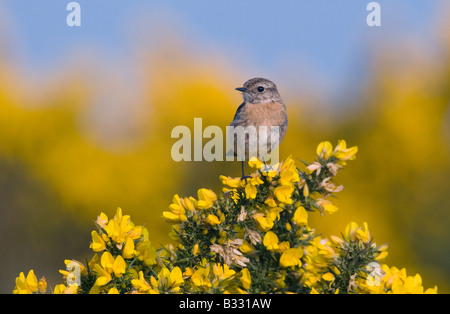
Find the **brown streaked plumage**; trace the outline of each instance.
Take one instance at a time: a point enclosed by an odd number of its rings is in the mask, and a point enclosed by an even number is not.
[[[249,134],[244,134],[245,147],[238,147],[239,143],[237,134],[233,134],[231,139],[234,149],[226,154],[237,156],[239,151],[245,152],[245,157],[242,161],[242,177],[245,177],[244,172],[244,160],[249,160],[249,151],[253,151],[248,148],[258,144],[260,140],[260,134],[259,127],[278,127],[273,129],[278,130],[275,146],[279,145],[284,138],[287,131],[288,121],[286,109],[275,84],[270,80],[263,78],[253,78],[244,83],[243,87],[235,88],[243,93],[244,102],[238,108],[230,126],[235,128],[240,126],[244,128],[251,127],[255,127],[258,139],[256,142],[249,143]],[[271,138],[269,129],[267,136],[267,153],[271,152]],[[259,155],[259,149],[257,157],[264,157]]]

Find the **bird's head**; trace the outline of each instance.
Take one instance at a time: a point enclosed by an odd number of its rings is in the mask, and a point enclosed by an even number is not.
[[[245,102],[254,103],[280,102],[281,102],[281,98],[277,89],[276,85],[271,81],[267,79],[263,78],[253,78],[244,83],[243,87],[236,88],[236,90],[241,91]]]

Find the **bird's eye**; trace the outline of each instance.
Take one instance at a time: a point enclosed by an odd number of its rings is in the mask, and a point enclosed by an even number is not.
[[[257,88],[258,92],[263,92],[264,91],[264,87],[262,86],[260,86]]]

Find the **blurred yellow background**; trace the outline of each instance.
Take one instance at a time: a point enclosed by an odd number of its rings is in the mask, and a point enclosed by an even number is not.
[[[11,61],[8,35],[0,39],[0,214],[0,293],[10,293],[19,272],[33,268],[38,277],[44,275],[51,287],[61,281],[58,269],[64,269],[63,259],[73,258],[84,262],[92,254],[88,248],[96,216],[102,211],[111,216],[119,206],[137,224],[146,224],[155,247],[168,241],[169,227],[161,216],[175,194],[195,196],[198,188],[209,187],[220,192],[219,175],[240,176],[239,162],[173,162],[169,151],[176,140],[169,136],[176,125],[186,125],[192,129],[195,116],[203,118],[203,126],[216,125],[226,129],[242,99],[234,88],[258,73],[219,50],[203,51],[176,31],[164,30],[149,46],[136,39],[132,68],[135,81],[126,80],[120,68],[88,50],[82,52],[73,60],[39,76],[30,77],[19,63]],[[320,141],[345,139],[349,146],[359,146],[357,158],[336,179],[346,187],[336,202],[340,209],[335,215],[313,216],[311,224],[326,236],[340,233],[350,221],[367,222],[377,244],[390,242],[387,264],[408,269],[408,274],[421,273],[425,287],[439,285],[439,292],[449,292],[450,267],[450,157],[450,38],[449,23],[435,24],[434,33],[438,43],[437,53],[431,54],[414,41],[408,46],[392,43],[371,47],[369,60],[363,69],[364,81],[348,88],[351,92],[334,107],[320,84],[308,90],[308,78],[287,67],[270,77],[276,82],[288,108],[289,129],[281,148],[281,159],[291,155],[295,158],[309,161],[313,160],[316,146]],[[141,94],[132,93],[137,85]]]

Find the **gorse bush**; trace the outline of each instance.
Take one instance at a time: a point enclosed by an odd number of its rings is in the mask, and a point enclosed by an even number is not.
[[[102,212],[97,218],[90,247],[95,253],[92,259],[83,263],[73,260],[65,260],[66,270],[60,270],[66,282],[53,288],[53,293],[302,293],[437,293],[437,287],[424,290],[420,275],[408,276],[405,269],[400,270],[380,263],[388,254],[386,245],[376,245],[365,222],[361,225],[351,221],[340,236],[323,237],[309,225],[308,216],[314,214],[335,213],[338,209],[332,202],[333,194],[343,191],[343,186],[336,183],[334,177],[356,156],[357,147],[347,148],[346,141],[340,140],[334,150],[330,142],[321,142],[317,148],[317,159],[311,163],[304,162],[302,171],[292,157],[270,167],[254,157],[247,164],[256,171],[246,179],[220,176],[223,187],[219,197],[210,189],[199,189],[197,198],[174,196],[173,202],[162,215],[172,226],[171,237],[175,242],[157,249],[151,244],[149,232],[144,226],[137,226],[119,208],[112,219]],[[16,279],[15,293],[45,293],[48,288],[44,277],[39,282],[31,269],[27,276],[22,273]]]

